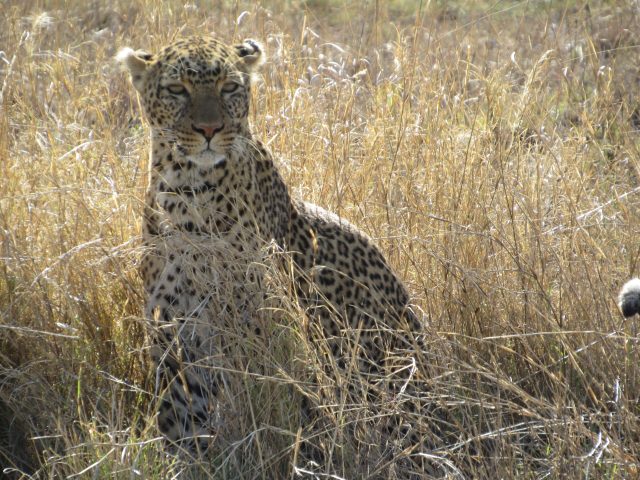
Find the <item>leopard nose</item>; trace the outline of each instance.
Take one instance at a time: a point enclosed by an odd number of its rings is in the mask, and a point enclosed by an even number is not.
[[[200,123],[192,125],[193,130],[203,135],[208,141],[218,132],[223,128],[223,125],[220,121],[215,123]]]

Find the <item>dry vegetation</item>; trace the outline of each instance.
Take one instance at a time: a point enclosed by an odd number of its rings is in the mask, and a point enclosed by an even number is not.
[[[637,319],[623,321],[614,300],[621,283],[640,269],[639,41],[640,9],[636,1],[373,2],[367,1],[163,2],[115,2],[9,1],[0,5],[0,463],[9,478],[21,478],[20,470],[38,478],[168,478],[179,475],[209,478],[404,478],[411,475],[402,462],[386,464],[351,437],[345,405],[329,414],[325,465],[298,464],[299,419],[291,407],[323,377],[299,324],[302,318],[293,305],[272,329],[277,343],[254,342],[252,355],[264,359],[261,375],[238,373],[247,389],[237,397],[237,439],[219,447],[209,463],[189,467],[164,455],[151,420],[153,405],[144,359],[141,286],[137,274],[141,201],[145,180],[147,136],[133,90],[112,59],[123,45],[153,50],[179,36],[212,32],[229,41],[250,37],[264,41],[270,57],[255,89],[253,121],[258,137],[268,140],[294,193],[349,218],[378,241],[433,327],[431,350],[419,358],[427,398],[447,414],[450,430],[431,448],[402,453],[406,457],[431,458],[449,478],[636,478],[640,473],[640,351]]]

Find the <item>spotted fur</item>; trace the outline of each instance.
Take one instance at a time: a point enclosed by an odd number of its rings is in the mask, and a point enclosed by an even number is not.
[[[128,69],[151,128],[150,179],[145,202],[143,233],[146,250],[141,269],[147,296],[146,315],[153,323],[152,353],[162,398],[158,415],[158,428],[171,442],[215,433],[217,381],[207,370],[193,366],[204,359],[199,353],[215,334],[208,328],[223,311],[219,301],[213,307],[210,293],[220,286],[211,280],[221,270],[232,273],[224,277],[233,300],[233,313],[241,321],[252,318],[251,296],[261,288],[260,279],[251,277],[247,253],[258,255],[270,241],[289,255],[281,267],[292,272],[292,293],[327,340],[338,367],[345,367],[352,352],[357,351],[358,369],[364,374],[378,371],[385,360],[385,353],[401,347],[403,341],[386,333],[388,328],[419,332],[423,327],[409,307],[407,291],[370,238],[347,221],[314,205],[292,199],[267,147],[253,136],[248,123],[251,72],[264,60],[260,44],[251,39],[232,47],[212,38],[195,37],[173,43],[154,55],[125,48],[119,56]],[[190,448],[207,448],[193,442]],[[214,352],[216,344],[203,349]],[[210,245],[223,245],[217,252]]]

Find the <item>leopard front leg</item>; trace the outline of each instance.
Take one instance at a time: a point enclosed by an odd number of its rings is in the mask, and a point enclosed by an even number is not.
[[[162,267],[154,269],[156,275],[148,291],[147,317],[150,321],[150,355],[154,366],[155,382],[155,394],[159,401],[157,419],[158,429],[169,442],[193,455],[198,455],[207,450],[213,431],[213,406],[218,388],[210,369],[205,367],[206,359],[201,347],[206,332],[203,326],[210,324],[206,317],[208,298],[198,294],[193,277],[189,273],[197,263],[197,258],[184,252],[174,252],[162,257]]]

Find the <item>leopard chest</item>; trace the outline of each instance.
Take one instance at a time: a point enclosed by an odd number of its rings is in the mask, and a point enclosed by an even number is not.
[[[250,169],[244,168],[231,168],[225,159],[206,168],[185,161],[167,165],[157,162],[152,169],[145,210],[144,223],[145,243],[148,249],[143,260],[142,271],[146,289],[150,296],[150,307],[166,307],[180,305],[183,314],[194,306],[204,302],[200,294],[208,295],[221,285],[234,283],[233,279],[242,279],[261,248],[260,228],[255,218],[260,209],[260,203],[256,201],[256,191]]]
[[[178,234],[197,237],[201,240],[207,237],[235,242],[246,242],[247,247],[253,245],[260,230],[258,219],[261,215],[261,206],[257,199],[257,192],[250,165],[230,165],[228,160],[224,159],[209,167],[198,166],[188,161],[174,163],[167,168],[153,172],[149,193],[151,206],[155,212],[156,230],[159,235],[164,236]]]

